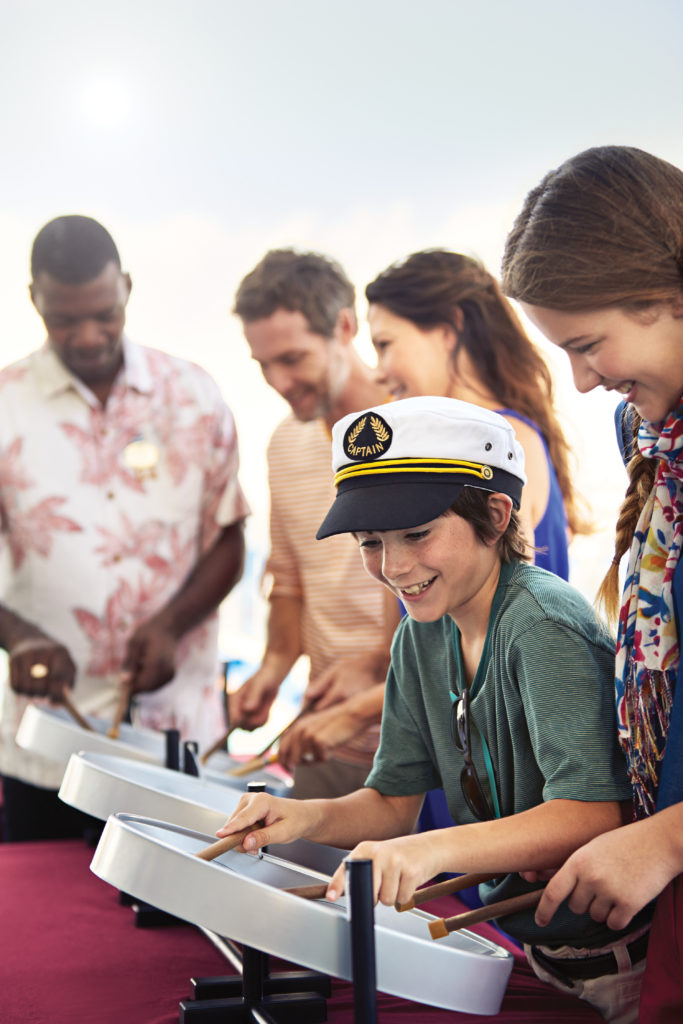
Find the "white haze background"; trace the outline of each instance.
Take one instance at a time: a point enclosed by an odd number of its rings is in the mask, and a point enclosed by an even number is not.
[[[683,166],[680,83],[683,6],[679,0],[576,0],[571,6],[538,0],[421,0],[258,0],[124,0],[106,5],[76,0],[1,0],[0,5],[0,294],[3,317],[0,363],[10,362],[43,342],[42,326],[27,300],[28,262],[31,239],[46,220],[63,213],[82,212],[100,219],[113,233],[134,283],[127,330],[138,341],[194,359],[214,374],[235,414],[241,443],[242,481],[254,511],[248,526],[249,558],[245,579],[221,610],[223,655],[253,663],[261,650],[265,610],[256,590],[267,543],[267,489],[264,454],[268,436],[288,407],[263,382],[230,311],[236,285],[269,247],[291,246],[328,252],[340,260],[358,287],[359,349],[373,361],[365,324],[364,284],[396,258],[426,246],[442,246],[477,255],[497,274],[506,235],[526,193],[548,169],[586,146],[611,143],[636,145]],[[575,393],[566,359],[539,340],[553,369],[559,411],[575,453],[578,486],[590,501],[597,532],[572,544],[572,580],[591,600],[611,555],[612,527],[626,480],[613,437],[614,396]]]

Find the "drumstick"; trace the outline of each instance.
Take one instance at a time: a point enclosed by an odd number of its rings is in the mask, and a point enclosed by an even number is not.
[[[228,771],[227,775],[234,777],[240,777],[261,769],[277,762],[278,758],[278,754],[274,753],[266,757],[258,756],[253,758],[241,765]]]
[[[320,883],[311,885],[285,888],[283,891],[307,900],[314,900],[324,898],[329,887],[329,883]]]
[[[238,777],[245,775],[274,763],[278,760],[277,754],[273,754],[266,758],[267,753],[287,731],[307,713],[310,711],[315,701],[307,701],[297,715],[274,737],[273,737],[263,749],[249,761],[238,767],[227,772],[228,775]]]
[[[297,715],[273,738],[269,742],[262,750],[258,752],[257,757],[263,757],[287,731],[307,713],[311,710],[316,701],[310,700],[305,702]]]
[[[429,924],[429,929],[432,939],[442,938],[452,932],[474,924],[505,916],[523,910],[535,907],[540,900],[543,890],[542,889],[523,894],[483,907],[453,916],[449,918],[435,920]]]
[[[474,873],[466,874],[416,890],[411,899],[404,903],[395,903],[395,909],[399,912],[407,911],[427,901],[458,892],[468,887],[491,881],[503,874],[499,872],[496,876],[489,873]]]
[[[232,834],[217,841],[202,849],[193,855],[202,860],[210,861],[239,845],[248,834],[256,829],[264,827],[264,821],[260,820],[236,833]]]
[[[237,727],[231,726],[223,736],[211,746],[199,757],[202,764],[205,764],[213,754],[220,750],[225,750],[229,738],[232,732]]]
[[[93,728],[78,710],[72,702],[65,690],[60,697],[61,702],[69,713],[82,728],[88,731],[94,731]]]
[[[130,686],[132,679],[132,674],[129,672],[121,672],[119,678],[119,698],[111,727],[106,732],[107,737],[113,739],[119,739],[119,734],[120,726],[127,712],[131,696],[131,690]]]

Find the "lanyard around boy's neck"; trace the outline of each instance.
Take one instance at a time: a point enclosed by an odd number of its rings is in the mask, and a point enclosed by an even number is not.
[[[487,630],[480,660],[472,682],[469,687],[470,695],[470,708],[472,708],[472,701],[481,684],[486,673],[486,669],[490,656],[493,629],[499,608],[502,601],[505,587],[500,585],[508,580],[509,573],[506,562],[502,564],[499,582],[491,606]],[[485,767],[493,804],[493,809],[497,819],[502,817],[498,800],[494,769],[488,745],[485,737],[478,727],[472,714],[470,717],[470,728],[476,731],[481,744]],[[453,642],[458,663],[462,668],[463,662],[460,638],[460,631],[455,622],[451,619],[451,626]],[[449,690],[452,703],[458,700],[461,694]]]

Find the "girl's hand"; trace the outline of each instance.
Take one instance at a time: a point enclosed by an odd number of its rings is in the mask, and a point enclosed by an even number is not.
[[[604,922],[613,930],[625,929],[636,913],[654,899],[683,868],[669,833],[672,826],[681,824],[669,814],[678,808],[672,808],[651,817],[602,834],[574,852],[548,882],[535,914],[536,923],[543,927],[550,922],[560,903],[568,899],[570,908],[575,914],[589,913],[593,920]]]
[[[373,894],[375,903],[380,902],[385,905],[392,905],[397,902],[407,902],[412,896],[416,888],[443,869],[443,865],[435,863],[424,833],[382,841],[363,841],[348,856],[353,859],[371,859],[373,863]],[[332,877],[327,893],[327,898],[333,901],[345,891],[345,866],[343,862]]]

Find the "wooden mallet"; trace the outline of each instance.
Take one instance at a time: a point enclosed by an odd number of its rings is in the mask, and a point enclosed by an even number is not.
[[[243,829],[239,832],[230,835],[219,840],[200,850],[193,855],[198,858],[207,861],[213,860],[240,845],[245,837],[254,830],[264,827],[265,823],[262,819]]]
[[[204,752],[200,756],[200,760],[202,764],[206,764],[213,754],[219,751],[226,751],[229,738],[236,727],[232,725],[221,737]]]
[[[112,724],[106,734],[108,738],[115,739],[119,739],[120,726],[127,713],[131,697],[131,690],[132,674],[129,672],[121,672],[118,679],[119,689],[119,697]]]
[[[260,752],[251,759],[239,766],[228,771],[227,774],[234,777],[241,777],[268,766],[277,762],[279,754],[275,753],[268,755],[268,751],[277,743],[288,730],[306,714],[310,711],[314,703],[310,701],[304,705],[299,713],[274,737],[269,742]]]
[[[437,939],[445,937],[450,933],[460,929],[469,927],[474,924],[483,922],[535,907],[540,900],[543,890],[541,889],[516,896],[485,907],[481,907],[449,918],[435,920],[429,924],[429,929],[432,939]]]
[[[395,903],[395,909],[400,912],[408,911],[425,902],[461,891],[472,886],[491,881],[505,873],[505,872],[494,875],[487,873],[474,873],[466,874],[416,890],[411,899],[404,903]]]
[[[79,726],[85,730],[90,731],[94,731],[93,728],[85,718],[78,710],[71,700],[71,699],[65,690],[62,694],[60,699],[62,704]]]

